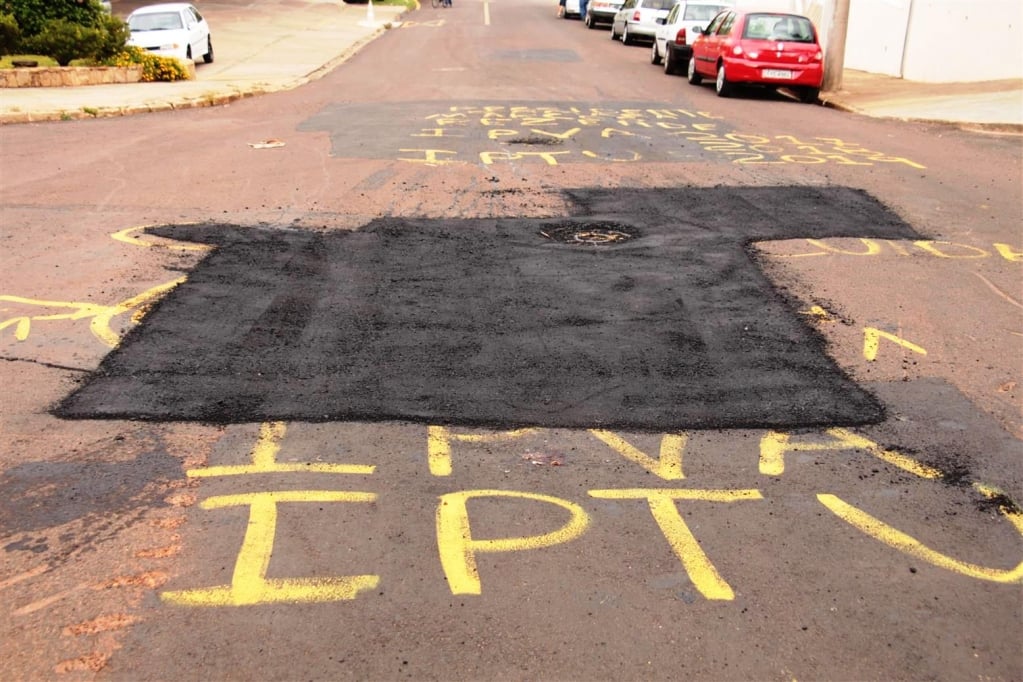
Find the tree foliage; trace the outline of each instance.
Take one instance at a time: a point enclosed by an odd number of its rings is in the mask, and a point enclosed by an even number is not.
[[[62,20],[83,26],[97,27],[106,13],[97,0],[0,0],[0,12],[13,15],[20,28],[22,35],[28,37],[39,33],[47,22],[53,20]]]
[[[10,53],[23,50],[52,57],[64,67],[73,59],[106,60],[119,53],[125,46],[129,33],[126,24],[103,9],[98,0],[0,0],[0,17],[11,15],[15,23],[14,32],[8,32],[0,19],[0,51],[6,50]],[[8,34],[13,36],[10,42],[5,39]]]
[[[13,16],[9,14],[0,13],[0,55],[5,55],[14,54],[18,47],[21,41],[21,34],[19,26]]]

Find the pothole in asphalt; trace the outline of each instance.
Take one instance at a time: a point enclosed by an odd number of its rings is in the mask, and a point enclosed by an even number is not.
[[[567,222],[544,225],[539,234],[547,239],[569,244],[601,246],[620,243],[638,236],[638,232],[634,227],[619,223],[611,222]]]
[[[555,146],[563,144],[563,140],[557,138],[534,136],[529,137],[515,138],[506,141],[507,144],[541,146]]]

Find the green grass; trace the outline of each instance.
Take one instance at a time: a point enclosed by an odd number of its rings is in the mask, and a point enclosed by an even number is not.
[[[8,69],[13,68],[12,61],[17,60],[32,60],[37,61],[40,67],[58,66],[57,62],[50,57],[39,55],[31,55],[26,54],[22,55],[7,55],[0,57],[0,69]],[[72,60],[70,66],[94,66],[95,64],[89,60],[85,59]]]
[[[57,62],[50,57],[38,55],[6,55],[1,57],[0,58],[0,68],[13,68],[12,63],[13,60],[34,60],[38,62],[39,66],[57,66]]]

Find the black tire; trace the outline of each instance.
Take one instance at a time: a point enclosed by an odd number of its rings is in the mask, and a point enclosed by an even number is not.
[[[611,40],[616,41],[619,37],[618,35],[615,31],[615,27],[613,22],[611,25],[610,32]]]
[[[592,17],[589,13],[587,13],[584,20],[585,25],[590,29],[597,29],[597,23]]]
[[[623,29],[622,38],[622,43],[625,45],[630,45],[634,42],[632,38],[629,33],[627,21]]]
[[[690,84],[695,85],[700,85],[702,82],[702,75],[695,71],[695,57],[690,57],[687,68],[687,79]]]
[[[677,62],[673,57],[673,52],[671,48],[666,45],[666,48],[663,60],[665,75],[676,75],[678,72],[678,67]]]
[[[806,87],[799,90],[798,95],[801,102],[811,104],[816,103],[819,96],[819,88]]]
[[[214,52],[210,35],[208,37],[207,53],[203,55],[203,59],[204,63],[209,64],[214,62]]]
[[[722,63],[718,66],[717,77],[715,87],[717,95],[723,98],[729,97],[732,93],[734,88],[733,84],[727,80],[727,77],[724,64]]]
[[[656,37],[651,47],[651,55],[650,60],[652,65],[657,65],[661,64],[662,60],[658,51]]]
[[[194,64],[194,61],[191,49],[191,48],[190,44],[186,49],[186,60]]]

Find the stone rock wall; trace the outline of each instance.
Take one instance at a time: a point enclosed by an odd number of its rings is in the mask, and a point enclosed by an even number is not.
[[[142,65],[124,67],[37,67],[0,69],[0,88],[41,87],[55,87],[129,83],[140,82],[142,75]]]

